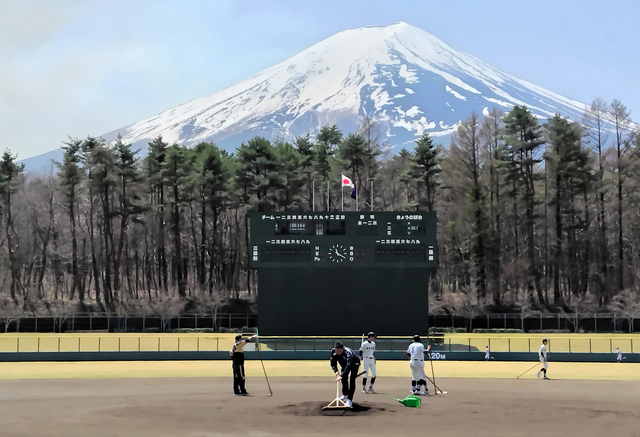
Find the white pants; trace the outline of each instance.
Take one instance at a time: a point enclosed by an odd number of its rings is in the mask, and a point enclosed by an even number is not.
[[[369,369],[371,369],[371,377],[374,378],[376,377],[376,370],[375,359],[373,358],[363,358],[363,369],[364,373],[363,377],[366,378],[369,376]]]
[[[540,357],[540,361],[542,365],[545,370],[548,368],[548,363],[545,359],[541,358]]]
[[[417,360],[411,359],[410,364],[410,366],[412,374],[412,380],[415,381],[426,380],[426,376],[424,370],[424,360]]]

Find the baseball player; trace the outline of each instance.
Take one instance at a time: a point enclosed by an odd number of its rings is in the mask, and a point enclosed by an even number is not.
[[[621,363],[623,359],[627,359],[624,357],[623,357],[622,353],[619,348],[620,347],[616,347],[617,361],[619,363]]]
[[[234,396],[247,396],[248,394],[245,388],[245,380],[244,357],[243,347],[252,340],[256,338],[256,335],[246,339],[243,339],[239,333],[235,338],[235,343],[230,351],[230,355],[232,359],[233,379],[233,384]]]
[[[489,346],[486,346],[485,351],[485,360],[489,361],[491,359],[490,354]]]
[[[335,345],[331,352],[330,365],[336,376],[336,382],[342,380],[342,394],[341,399],[346,403],[348,407],[353,407],[352,403],[355,391],[356,381],[358,374],[358,370],[361,364],[360,359],[356,353],[351,349],[344,346],[342,342],[338,341]],[[338,371],[337,364],[340,364],[341,372]]]
[[[376,368],[375,347],[376,345],[374,340],[376,336],[374,332],[369,332],[366,341],[363,342],[359,350],[363,365],[364,376],[362,382],[362,393],[367,393],[366,386],[369,369],[371,369],[371,378],[368,393],[375,393],[373,386],[376,379]]]
[[[425,353],[429,353],[432,345],[428,345],[427,349],[424,348],[419,335],[414,335],[412,344],[408,348],[406,354],[410,360],[410,365],[412,376],[411,387],[412,385],[411,393],[415,395],[428,395],[428,388],[426,382],[426,376],[424,370],[424,359]],[[424,391],[420,391],[420,386],[424,386]]]
[[[541,370],[536,373],[537,377],[540,378],[540,374],[543,373],[544,375],[543,379],[547,380],[549,379],[546,374],[547,373],[548,363],[547,358],[548,354],[546,345],[548,341],[545,337],[543,340],[539,350],[539,359],[543,366]]]

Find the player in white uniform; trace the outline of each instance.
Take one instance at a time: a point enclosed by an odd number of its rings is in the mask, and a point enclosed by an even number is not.
[[[371,378],[368,393],[375,393],[373,386],[376,379],[376,375],[375,340],[375,332],[369,332],[366,340],[362,344],[359,350],[363,365],[364,376],[362,382],[362,393],[367,393],[366,386],[369,369],[371,370]]]
[[[490,355],[490,351],[488,346],[486,346],[485,351],[485,360],[487,360],[487,361],[491,359]]]
[[[410,366],[412,374],[411,386],[412,385],[411,393],[415,395],[424,395],[428,394],[428,388],[426,382],[426,376],[424,370],[424,361],[425,353],[429,353],[431,348],[430,344],[426,350],[424,346],[421,342],[419,335],[414,335],[413,342],[409,347],[406,353],[410,360]],[[424,391],[420,391],[420,386],[424,386]]]
[[[617,361],[619,363],[621,363],[623,359],[627,359],[623,357],[622,353],[619,348],[620,347],[616,347]]]
[[[549,379],[546,374],[547,372],[548,364],[547,357],[548,353],[546,347],[548,339],[543,339],[542,345],[540,346],[539,353],[539,359],[543,366],[541,370],[537,372],[537,377],[540,378],[541,373],[545,374],[543,379]]]

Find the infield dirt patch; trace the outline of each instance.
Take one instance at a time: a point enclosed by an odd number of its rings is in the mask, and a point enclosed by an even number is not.
[[[406,408],[388,396],[403,398],[408,394],[409,378],[381,378],[375,383],[379,394],[363,394],[358,391],[354,400],[360,407],[351,412],[323,413],[321,408],[336,396],[332,376],[325,378],[274,378],[270,381],[275,395],[269,398],[264,379],[248,378],[249,397],[231,396],[231,378],[177,378],[22,380],[0,381],[0,433],[1,437],[34,436],[96,437],[116,436],[131,437],[171,436],[190,437],[302,435],[323,436],[347,435],[354,436],[418,435],[457,436],[600,436],[605,435],[640,436],[640,383],[633,381],[595,381],[468,379],[438,378],[438,386],[448,391],[447,395],[423,397],[421,408]]]

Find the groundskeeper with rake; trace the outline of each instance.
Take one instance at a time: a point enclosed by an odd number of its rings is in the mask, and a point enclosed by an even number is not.
[[[419,335],[414,335],[412,344],[408,348],[406,354],[410,361],[410,366],[412,374],[411,389],[411,394],[416,395],[429,395],[424,368],[424,362],[425,354],[430,352],[431,346],[429,344],[426,350],[422,343]],[[419,390],[421,386],[424,386],[424,391]]]
[[[336,376],[336,382],[342,380],[342,395],[340,399],[345,403],[347,407],[351,408],[356,386],[357,377],[359,376],[358,372],[361,362],[356,352],[349,348],[344,346],[342,342],[338,341],[335,345],[331,352],[330,365]],[[339,363],[342,371],[338,371],[338,365]]]
[[[243,347],[258,336],[255,335],[246,339],[242,339],[242,335],[238,334],[235,338],[235,343],[230,351],[230,355],[232,359],[233,379],[233,387],[234,395],[241,396],[247,396],[248,394],[245,387],[245,379],[244,354]]]
[[[543,379],[548,380],[547,374],[548,364],[548,354],[546,345],[548,340],[545,338],[543,340],[539,350],[539,359],[543,367],[537,373],[537,377],[540,378],[540,374],[543,373]]]

